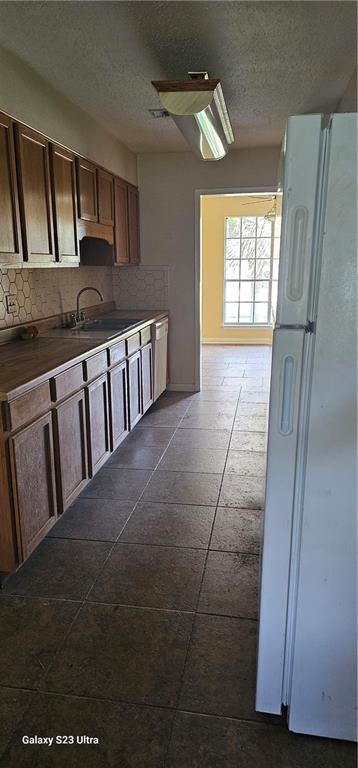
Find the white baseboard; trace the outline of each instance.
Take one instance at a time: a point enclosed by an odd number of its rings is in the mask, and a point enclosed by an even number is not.
[[[171,391],[196,392],[198,391],[198,387],[192,383],[190,384],[176,384],[175,382],[172,382],[167,386],[167,390]]]
[[[260,346],[265,345],[272,346],[272,339],[267,338],[261,339],[249,339],[243,340],[227,339],[201,339],[201,345],[239,345],[246,346],[251,345],[256,346],[256,345]]]

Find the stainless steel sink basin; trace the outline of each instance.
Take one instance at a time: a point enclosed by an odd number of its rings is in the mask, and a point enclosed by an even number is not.
[[[128,319],[104,318],[89,322],[85,322],[81,329],[83,331],[107,330],[111,331],[115,331],[118,333],[126,331],[142,323],[144,319]]]

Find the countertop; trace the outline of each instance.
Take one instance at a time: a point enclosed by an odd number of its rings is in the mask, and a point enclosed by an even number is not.
[[[129,311],[123,310],[103,314],[100,318],[135,319],[143,319],[143,323],[114,337],[112,332],[106,330],[88,331],[58,328],[49,329],[43,332],[33,341],[14,340],[0,346],[0,400],[10,400],[22,394],[46,379],[63,371],[70,365],[82,361],[91,354],[101,350],[124,339],[148,325],[168,315],[167,311],[141,311],[137,310]]]

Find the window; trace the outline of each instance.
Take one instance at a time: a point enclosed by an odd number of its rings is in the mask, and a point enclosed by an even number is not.
[[[279,216],[273,221],[266,220],[264,216],[252,217],[239,216],[225,218],[224,305],[224,325],[269,325],[273,323],[276,305],[279,256]]]

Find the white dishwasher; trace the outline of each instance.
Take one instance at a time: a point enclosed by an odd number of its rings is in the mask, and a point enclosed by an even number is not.
[[[154,369],[154,400],[155,402],[165,390],[167,386],[167,350],[168,328],[168,318],[165,318],[154,323],[153,332],[153,337],[152,341],[153,345]]]

